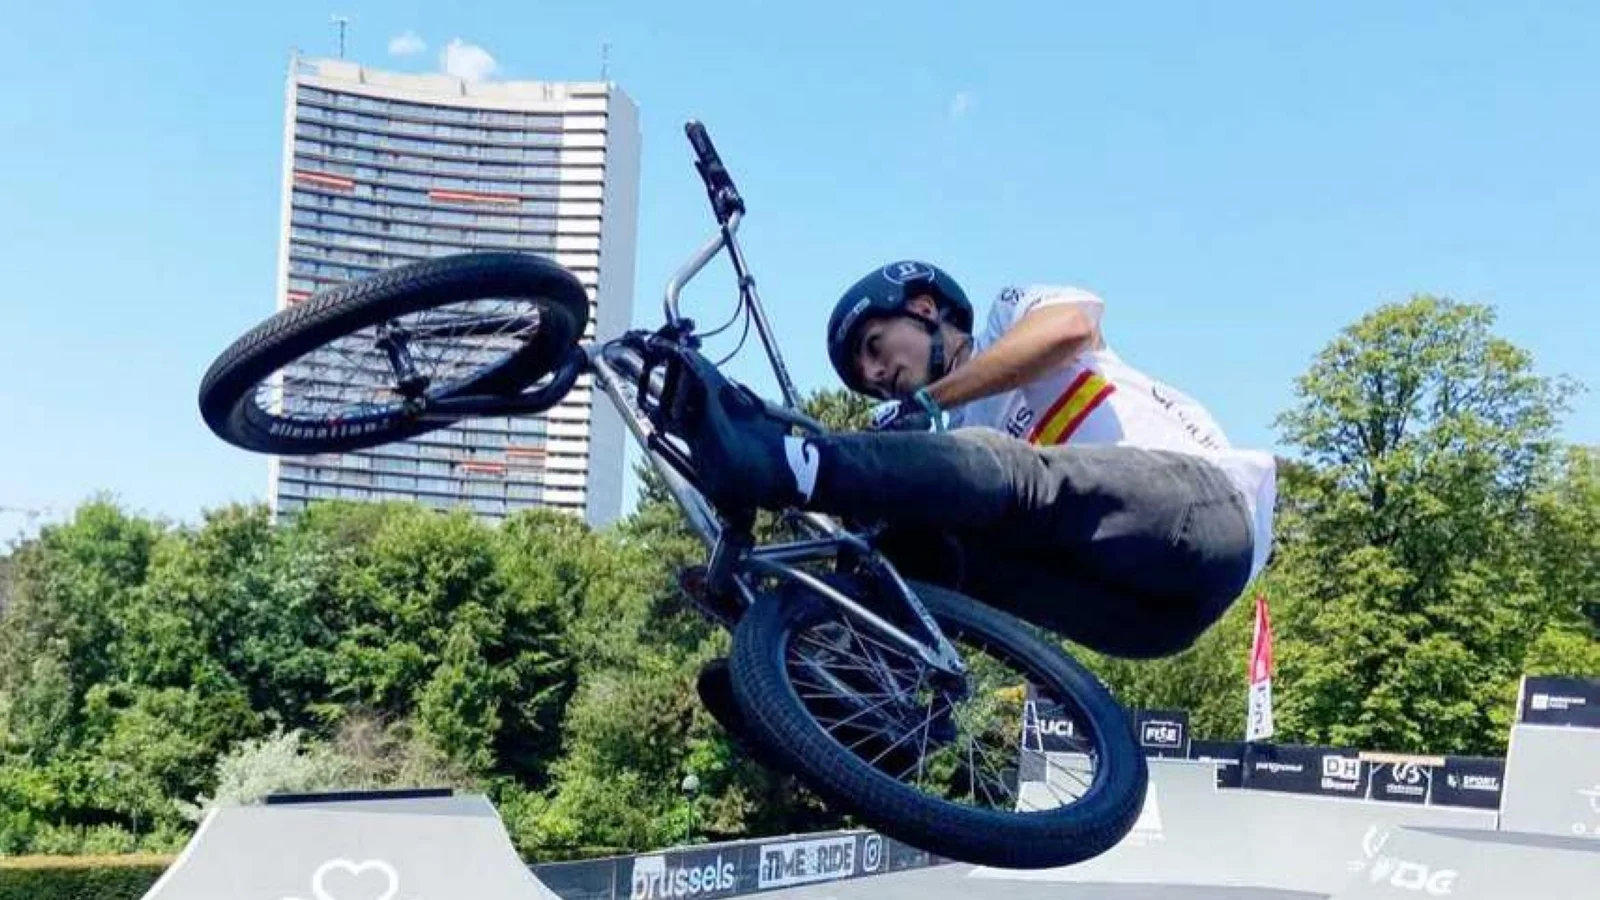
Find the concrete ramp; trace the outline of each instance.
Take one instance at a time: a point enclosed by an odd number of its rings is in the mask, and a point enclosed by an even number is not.
[[[1335,900],[1390,900],[1447,897],[1457,900],[1593,900],[1600,895],[1600,841],[1500,832],[1399,828],[1382,838],[1362,871],[1356,874]]]
[[[478,900],[553,900],[557,896],[544,887],[518,857],[496,812],[486,798],[476,795],[384,798],[367,796],[344,800],[314,800],[274,805],[218,808],[210,813],[175,863],[146,894],[144,900],[446,900],[451,897]]]
[[[1329,896],[1343,888],[1372,855],[1384,836],[1402,825],[1492,830],[1497,826],[1494,811],[1425,806],[1217,788],[1214,763],[1174,759],[1150,759],[1150,782],[1141,816],[1124,840],[1099,856],[1073,866],[1033,871],[979,868],[972,873],[975,878],[1105,884],[1178,885],[1265,889]]]
[[[1507,760],[1506,788],[1501,807],[1501,827],[1508,831],[1583,838],[1600,843],[1600,729],[1518,724],[1512,730]],[[1596,885],[1594,897],[1600,897],[1600,884]]]

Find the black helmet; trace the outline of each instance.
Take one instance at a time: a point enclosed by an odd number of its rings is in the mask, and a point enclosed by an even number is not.
[[[873,271],[852,285],[837,302],[828,322],[827,342],[830,360],[837,374],[848,387],[859,393],[869,393],[853,369],[854,331],[868,319],[891,315],[907,315],[922,322],[934,339],[930,362],[930,372],[939,372],[944,368],[943,345],[937,323],[925,320],[905,311],[909,300],[923,294],[931,295],[947,321],[966,332],[972,332],[973,309],[963,290],[955,280],[936,266],[916,260],[904,260],[891,263]]]

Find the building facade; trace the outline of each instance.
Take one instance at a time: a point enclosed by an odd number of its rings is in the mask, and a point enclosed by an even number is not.
[[[425,258],[477,250],[520,250],[543,255],[572,270],[589,291],[592,310],[586,339],[613,337],[629,326],[633,293],[640,137],[636,105],[613,84],[602,82],[471,82],[450,76],[386,73],[341,60],[293,59],[287,84],[281,239],[276,297],[280,310],[332,285]],[[289,515],[320,499],[407,500],[442,509],[464,507],[493,522],[529,506],[566,510],[600,526],[620,515],[624,474],[624,425],[607,403],[598,403],[587,374],[560,405],[536,417],[470,419],[417,438],[352,453],[270,459],[269,499],[274,515]]]

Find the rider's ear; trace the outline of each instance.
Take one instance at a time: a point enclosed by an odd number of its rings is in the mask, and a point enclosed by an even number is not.
[[[936,302],[932,296],[927,294],[922,294],[910,299],[907,304],[908,311],[927,319],[937,319],[939,310]]]

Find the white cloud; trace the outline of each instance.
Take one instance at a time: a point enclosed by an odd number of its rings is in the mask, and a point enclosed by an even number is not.
[[[478,81],[488,79],[496,70],[498,64],[492,55],[482,47],[455,38],[450,41],[441,54],[441,68],[448,74],[469,81]]]
[[[949,109],[949,116],[953,119],[959,119],[968,113],[975,103],[975,98],[971,91],[957,91],[952,98]]]
[[[400,56],[408,56],[423,52],[426,48],[426,43],[414,30],[408,29],[403,33],[390,39],[388,46],[388,51],[391,55]]]

